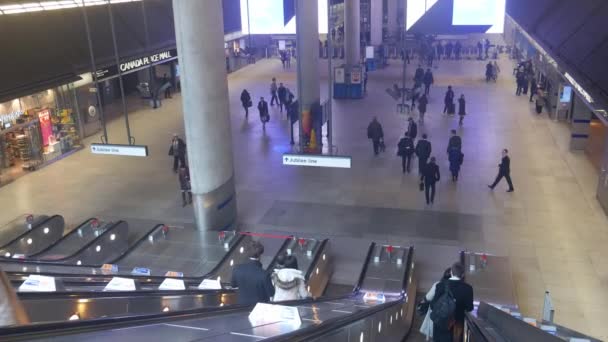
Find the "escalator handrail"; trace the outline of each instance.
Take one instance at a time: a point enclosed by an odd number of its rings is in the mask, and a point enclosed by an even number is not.
[[[119,256],[108,263],[111,264],[116,264],[127,257],[128,256],[140,245],[149,238],[149,236],[155,232],[158,229],[163,226],[165,225],[163,224],[158,224],[141,237],[131,246]]]
[[[237,239],[218,263],[211,271],[202,276],[188,277],[149,276],[141,276],[129,274],[122,274],[118,273],[114,274],[80,274],[66,273],[46,272],[34,273],[37,275],[43,275],[58,278],[89,278],[93,279],[98,278],[111,278],[116,277],[127,278],[137,280],[145,280],[147,284],[158,284],[168,278],[184,280],[184,282],[200,282],[201,280],[209,277],[219,269],[223,263],[227,262],[230,256],[236,249],[236,248],[245,237],[245,235],[239,234]],[[8,272],[7,273],[12,276],[26,276],[32,273]],[[91,281],[86,282],[91,286],[95,286],[95,282]],[[104,286],[108,282],[104,280],[99,282],[102,282]],[[71,267],[81,267],[86,268],[85,266],[79,266],[71,265]],[[152,280],[156,280],[158,282],[153,282]],[[90,266],[88,268],[96,268]],[[62,265],[54,265],[57,266],[64,266]]]
[[[170,296],[205,295],[210,295],[232,293],[236,291],[235,289],[223,289],[219,290],[199,289],[190,288],[185,290],[149,290],[127,291],[102,291],[88,292],[84,291],[68,292],[19,292],[19,300],[73,299],[87,298],[90,299],[124,297],[138,297],[161,296]]]
[[[273,271],[274,264],[275,265],[278,258],[287,247],[292,239],[296,239],[293,235],[288,238],[286,238],[277,252],[273,257],[266,269],[268,273]]]
[[[465,319],[467,323],[467,327],[472,330],[473,330],[484,339],[484,341],[490,342],[494,342],[497,340],[494,338],[486,332],[486,330],[479,326],[479,324],[477,320],[473,315],[473,314],[469,312],[465,312]],[[466,334],[466,330],[464,333]]]
[[[270,342],[281,342],[286,341],[290,342],[299,341],[307,341],[324,336],[326,334],[354,323],[358,321],[393,307],[401,305],[405,298],[403,295],[400,299],[375,306],[368,309],[362,310],[353,314],[326,320],[319,324],[314,325],[285,334],[270,338],[264,340]],[[404,276],[404,280],[408,279],[411,269],[411,260],[413,256],[413,248],[410,246],[408,253],[408,264]],[[407,291],[407,280],[404,283],[403,294]],[[404,338],[408,332],[404,330]],[[410,303],[416,303],[413,299]],[[370,261],[368,257],[366,264]]]
[[[372,242],[368,248],[368,252],[364,260],[364,263],[360,272],[360,274],[356,284],[353,290],[354,293],[358,292],[360,289],[364,280],[371,257],[377,243],[373,242]]]
[[[321,243],[317,249],[317,251],[312,260],[310,264],[311,266],[307,271],[305,275],[305,280],[307,283],[314,269],[314,265],[316,265],[317,264],[320,257],[325,249],[328,242],[328,239],[324,239]]]
[[[58,217],[64,218],[60,215],[52,215],[41,221],[32,227],[32,228],[25,231],[21,233],[16,237],[11,240],[7,243],[0,247],[1,250],[10,246],[27,235],[31,233],[41,227],[46,223]],[[65,223],[64,225],[64,230],[65,228]]]
[[[92,221],[92,220],[96,220],[96,218],[89,218],[80,224],[76,226],[76,227],[56,241],[43,249],[34,254],[28,256],[28,258],[34,258],[41,254],[46,252],[60,243],[71,235],[75,233],[79,228]],[[24,262],[33,261],[25,259],[21,261],[13,260],[11,261],[20,262]]]
[[[37,260],[34,262],[49,263],[55,263],[67,260],[71,258],[74,258],[83,252],[96,243],[98,243],[102,238],[111,233],[118,227],[122,224],[126,224],[128,228],[128,223],[124,221],[120,220],[115,222],[108,222],[109,227],[103,232],[92,240],[87,243],[79,249],[74,253],[68,256],[63,257],[58,259],[48,260]],[[102,265],[80,265],[86,267],[98,267]]]

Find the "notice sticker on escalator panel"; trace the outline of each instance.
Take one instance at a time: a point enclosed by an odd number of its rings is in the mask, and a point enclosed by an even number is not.
[[[108,283],[104,289],[104,291],[135,291],[136,289],[135,283],[134,279],[125,278],[117,277],[113,277],[111,281]]]
[[[150,276],[151,272],[150,269],[141,267],[136,267],[132,270],[131,274],[136,275],[146,276]]]
[[[19,288],[19,292],[55,292],[56,290],[55,278],[46,276],[34,275],[30,275],[22,284]]]

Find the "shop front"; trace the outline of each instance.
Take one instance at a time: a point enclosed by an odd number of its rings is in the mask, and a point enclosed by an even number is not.
[[[0,186],[10,182],[28,172],[33,171],[81,148],[82,148],[79,117],[74,111],[74,96],[69,92],[65,92],[65,87],[55,88],[0,104]]]

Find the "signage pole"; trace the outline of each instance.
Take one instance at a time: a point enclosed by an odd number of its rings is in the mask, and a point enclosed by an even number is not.
[[[118,67],[118,76],[121,95],[122,102],[123,112],[125,116],[125,121],[127,133],[128,143],[130,145],[134,144],[134,139],[131,135],[128,115],[123,82],[122,73],[120,66],[120,61],[117,42],[114,23],[113,15],[112,6],[111,2],[107,2],[107,6],[109,14],[111,32],[113,41],[115,62]]]
[[[141,7],[143,19],[143,23],[145,35],[145,48],[146,54],[150,54],[149,48],[150,44],[148,24],[147,20],[145,4],[145,0],[141,0]],[[155,108],[157,107],[156,103],[157,99],[154,92],[155,84],[155,75],[154,71],[152,64],[148,69],[149,79],[149,85],[150,95],[152,96],[153,106]]]
[[[404,0],[404,13],[403,17],[402,38],[403,61],[402,82],[403,93],[402,96],[401,110],[403,111],[405,107],[406,97],[406,90],[405,92],[406,84],[406,63],[407,65],[406,56],[406,43],[407,21],[407,10],[408,0]]]
[[[297,75],[298,97],[298,115],[299,137],[299,141],[300,153],[303,153],[305,149],[303,136],[302,117],[303,119],[302,112],[303,107],[302,104],[302,89],[301,74],[302,76],[301,63],[297,62]],[[303,0],[294,0],[294,4],[296,9],[296,50],[297,54],[296,59],[302,58],[299,52],[301,52],[301,31],[299,28],[301,27],[303,20],[298,20],[297,11],[298,5],[298,1],[305,1]]]
[[[88,47],[91,61],[92,73],[92,77],[95,87],[95,92],[100,113],[100,119],[103,131],[102,139],[102,143],[108,143],[108,138],[104,112],[98,85],[97,69],[94,55],[92,39],[91,38],[90,29],[86,7],[86,6],[83,0],[79,1],[81,6],[84,20],[86,35],[88,43]]]
[[[328,70],[328,101],[327,110],[328,112],[327,133],[329,149],[330,156],[333,152],[333,85],[333,78],[332,61],[333,53],[329,54],[332,50],[331,29],[333,25],[332,21],[331,10],[331,1],[329,0],[327,1],[328,23],[328,29],[326,37],[327,41],[327,48]]]

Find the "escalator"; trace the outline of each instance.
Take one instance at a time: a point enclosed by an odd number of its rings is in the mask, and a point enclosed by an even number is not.
[[[43,324],[26,327],[1,328],[0,333],[6,341],[80,341],[84,340],[107,341],[117,340],[144,341],[256,341],[266,339],[274,341],[298,341],[302,340],[339,341],[351,340],[364,341],[401,341],[407,334],[410,328],[415,304],[416,283],[412,248],[393,248],[389,251],[383,246],[376,246],[373,242],[369,249],[357,283],[351,294],[338,297],[327,297],[279,303],[297,310],[301,324],[291,324],[282,319],[263,315],[261,320],[247,318],[254,307],[236,305],[212,309],[208,308],[118,319],[112,318],[54,324]],[[315,267],[312,276],[320,275],[324,272]],[[323,255],[316,254],[319,261],[324,260]]]
[[[32,322],[41,322],[62,321],[74,316],[80,319],[88,319],[104,317],[121,317],[148,314],[156,314],[169,311],[180,311],[201,308],[211,308],[234,304],[236,300],[235,292],[225,283],[222,290],[200,290],[196,288],[203,279],[183,278],[186,290],[163,290],[150,286],[148,281],[141,283],[140,290],[135,292],[101,292],[102,286],[99,292],[20,293],[20,298]],[[271,272],[277,255],[286,253],[290,253],[300,260],[309,286],[308,290],[315,296],[321,295],[330,276],[331,265],[327,239],[320,242],[312,239],[309,248],[295,248],[290,250],[293,239],[282,244],[280,248],[275,255],[271,257],[267,270]],[[240,235],[239,239],[216,267],[208,274],[207,279],[217,279],[217,276],[225,273],[224,269],[231,270],[232,266],[242,262],[247,258],[240,258],[240,249],[250,242],[250,236]],[[230,281],[230,274],[225,280]]]
[[[63,217],[58,215],[51,216],[41,215],[37,216],[33,215],[23,215],[0,228],[0,257],[5,258],[13,258],[15,259],[27,257],[32,254],[34,254],[61,239],[63,235],[65,224]]]

